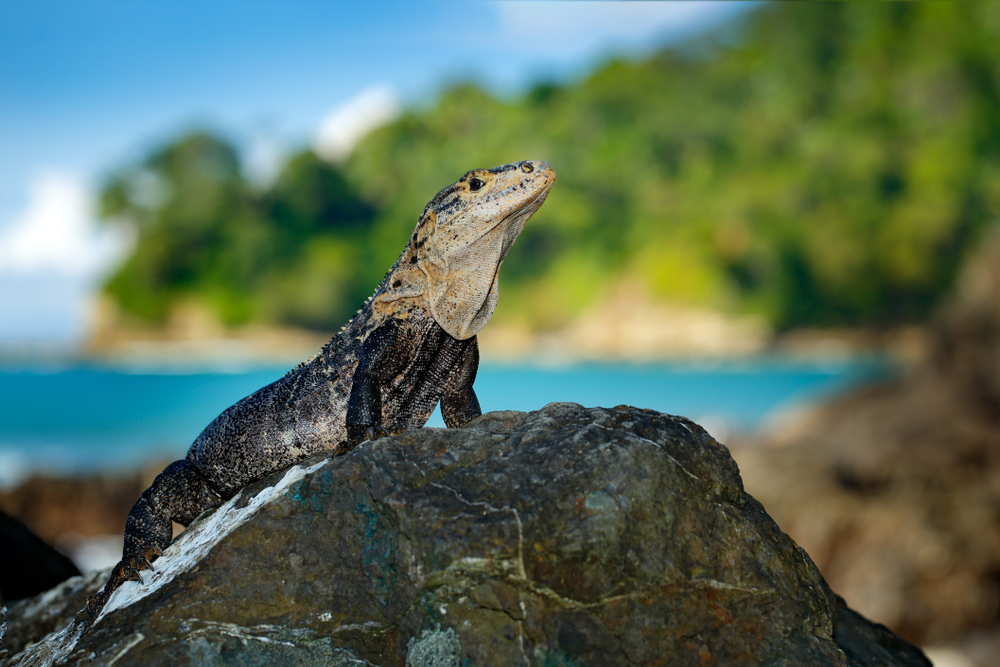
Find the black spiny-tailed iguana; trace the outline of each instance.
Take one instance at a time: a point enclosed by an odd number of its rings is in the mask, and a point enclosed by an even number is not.
[[[479,359],[476,336],[496,309],[499,267],[528,218],[542,205],[556,177],[547,161],[527,161],[468,172],[456,183],[439,192],[425,208],[404,252],[357,316],[312,359],[227,409],[198,436],[184,459],[167,466],[131,509],[126,523],[123,559],[115,566],[105,587],[88,600],[87,628],[95,622],[113,592],[127,580],[143,581],[140,575],[172,540],[171,520],[187,525],[198,515],[234,496],[245,484],[318,453],[343,453],[361,441],[424,426],[440,399],[444,422],[455,428],[482,413],[473,386]]]

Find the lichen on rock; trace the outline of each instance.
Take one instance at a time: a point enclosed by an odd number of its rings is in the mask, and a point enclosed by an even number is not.
[[[451,627],[443,630],[424,630],[418,638],[412,638],[408,645],[406,657],[406,667],[459,667],[461,660],[461,643],[458,635]]]

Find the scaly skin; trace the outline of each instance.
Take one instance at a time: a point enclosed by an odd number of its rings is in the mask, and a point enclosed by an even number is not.
[[[312,359],[229,408],[207,426],[192,445],[185,459],[169,465],[135,503],[127,519],[123,556],[103,589],[89,598],[85,628],[92,627],[113,592],[127,580],[142,582],[141,575],[171,542],[171,520],[186,526],[203,512],[231,498],[246,484],[314,455],[346,453],[359,442],[423,426],[440,400],[445,425],[456,428],[482,413],[473,388],[479,359],[476,335],[496,309],[498,268],[529,217],[542,205],[554,181],[555,173],[545,161],[528,161],[468,172],[462,179],[438,193],[425,208],[405,250],[361,311]]]

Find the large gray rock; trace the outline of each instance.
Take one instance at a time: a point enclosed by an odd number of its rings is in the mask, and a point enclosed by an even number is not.
[[[83,664],[285,664],[446,666],[471,665],[930,665],[918,650],[847,609],[830,590],[807,555],[789,539],[743,489],[739,473],[727,450],[691,421],[637,408],[587,409],[565,402],[531,413],[490,413],[459,430],[423,429],[363,445],[345,457],[309,461],[250,486],[225,505],[203,516],[166,551],[144,585],[129,582],[115,593],[95,627],[83,637],[71,617],[98,583],[78,579],[10,611],[10,650],[18,651],[44,628],[32,628],[32,613],[61,618],[63,628],[10,658],[13,665],[33,665],[68,659]]]
[[[932,327],[933,365],[937,371],[957,381],[955,386],[964,394],[963,398],[975,401],[990,409],[993,417],[1000,418],[1000,226],[987,234],[979,249],[964,266],[958,277],[956,287],[942,305]]]
[[[32,597],[53,587],[71,576],[80,575],[79,571],[70,559],[47,544],[21,522],[0,511],[0,543],[3,547],[0,551],[0,605],[6,602]]]
[[[943,304],[931,330],[932,356],[896,378],[855,390],[806,411],[755,441],[730,443],[748,491],[761,501],[778,524],[806,549],[833,588],[861,613],[883,622],[912,641],[929,646],[948,646],[962,651],[978,666],[1000,665],[1000,393],[1000,229],[996,229],[962,271],[957,287]]]

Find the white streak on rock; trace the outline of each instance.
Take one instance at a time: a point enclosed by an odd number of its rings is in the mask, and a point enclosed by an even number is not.
[[[71,621],[61,631],[51,633],[43,639],[15,656],[11,664],[20,667],[48,667],[58,662],[64,661],[72,652],[82,633],[82,628],[74,629],[74,625]]]
[[[123,657],[135,646],[142,641],[146,637],[141,633],[136,633],[131,636],[124,646],[115,656],[112,660],[108,662],[107,667],[113,667],[114,663],[121,659]]]
[[[244,508],[235,508],[236,501],[243,495],[242,491],[218,508],[213,514],[194,524],[173,543],[155,563],[153,574],[144,576],[145,584],[127,581],[112,595],[97,622],[107,613],[130,606],[194,567],[207,555],[214,545],[252,517],[264,506],[274,500],[292,485],[323,466],[327,461],[321,461],[309,467],[295,466],[287,470],[284,476],[273,486],[262,489]]]

